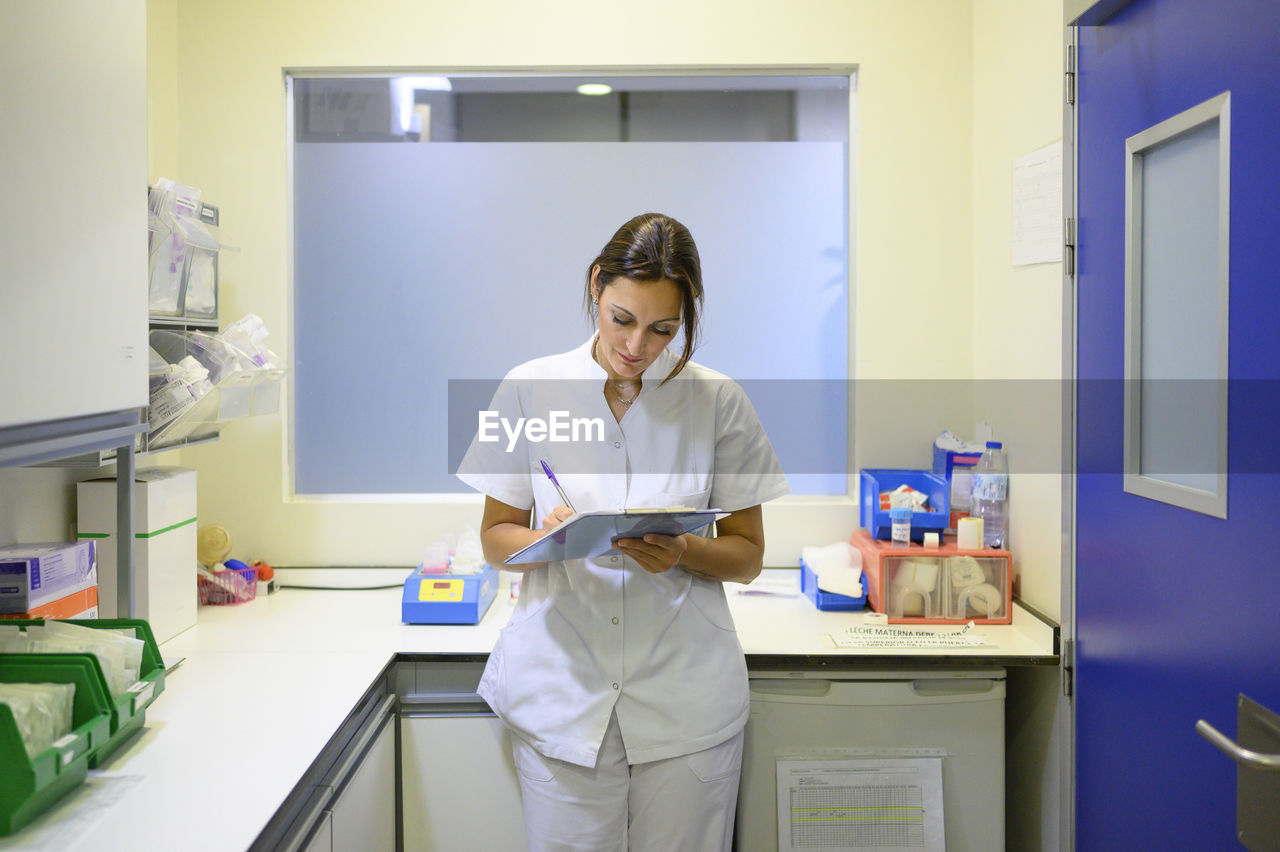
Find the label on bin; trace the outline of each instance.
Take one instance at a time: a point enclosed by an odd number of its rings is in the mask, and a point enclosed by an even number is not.
[[[60,766],[65,767],[73,760],[75,753],[73,747],[77,741],[77,736],[74,734],[67,734],[51,743],[53,748],[60,750]]]
[[[138,681],[128,688],[128,692],[134,693],[133,712],[135,713],[146,706],[152,698],[154,687],[152,682]]]

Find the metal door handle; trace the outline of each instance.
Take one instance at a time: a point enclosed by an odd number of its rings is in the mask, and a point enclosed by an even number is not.
[[[1280,770],[1280,754],[1268,754],[1257,752],[1244,748],[1220,732],[1203,719],[1196,722],[1196,730],[1211,743],[1228,756],[1239,763],[1256,769],[1275,770]]]

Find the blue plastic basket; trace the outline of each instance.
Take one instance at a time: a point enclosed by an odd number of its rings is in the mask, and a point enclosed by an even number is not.
[[[801,572],[801,590],[814,604],[819,610],[837,611],[859,610],[865,608],[867,591],[867,577],[864,571],[860,578],[862,589],[862,595],[857,598],[824,591],[818,588],[816,575],[802,558],[800,562]]]
[[[911,514],[911,539],[922,542],[926,531],[943,532],[949,525],[949,485],[944,475],[922,470],[898,469],[862,469],[860,473],[860,525],[871,533],[873,538],[887,540],[891,539],[891,522],[889,511],[879,509],[879,493],[891,491],[904,484],[928,495],[928,504],[934,511],[916,511]]]

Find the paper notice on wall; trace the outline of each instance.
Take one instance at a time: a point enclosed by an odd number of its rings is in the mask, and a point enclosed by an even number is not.
[[[1012,263],[1014,266],[1062,261],[1063,245],[1062,174],[1062,143],[1059,141],[1015,160],[1013,170],[1012,246]]]
[[[941,770],[942,757],[872,758],[841,760],[777,760],[779,851],[810,850],[872,852],[879,850],[923,850],[943,852],[945,846]]]
[[[832,648],[890,648],[901,649],[975,647],[991,646],[995,643],[973,632],[975,622],[970,622],[959,630],[942,632],[918,629],[867,625],[851,626],[839,634],[824,634]]]

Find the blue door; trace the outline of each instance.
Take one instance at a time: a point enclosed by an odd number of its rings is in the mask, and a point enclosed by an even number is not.
[[[1280,475],[1280,162],[1280,4],[1272,0],[1108,0],[1105,12],[1077,28],[1077,251],[1076,836],[1078,849],[1216,850],[1241,848],[1236,838],[1236,767],[1194,730],[1199,718],[1234,737],[1238,693],[1280,712]],[[1230,301],[1224,303],[1225,347],[1225,501],[1220,512],[1184,508],[1125,489],[1126,414],[1126,318],[1143,303],[1126,302],[1126,191],[1134,185],[1126,164],[1126,141],[1214,99],[1229,103],[1229,121],[1221,128],[1229,165],[1225,250]],[[1196,332],[1216,324],[1216,289],[1208,284],[1209,299],[1166,311],[1162,321]],[[1144,425],[1150,440],[1182,434],[1176,408]],[[1208,205],[1168,205],[1174,222],[1205,211]],[[1212,391],[1182,409],[1190,420],[1214,403]],[[1179,377],[1222,387],[1192,370]],[[1199,441],[1187,440],[1188,455],[1204,450]],[[1165,474],[1206,474],[1167,468]]]

